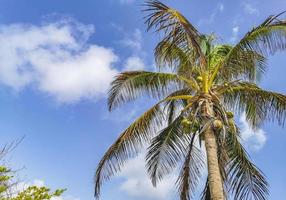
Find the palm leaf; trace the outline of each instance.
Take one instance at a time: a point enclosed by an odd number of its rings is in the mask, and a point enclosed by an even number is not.
[[[277,15],[268,17],[264,22],[247,33],[245,35],[229,52],[223,61],[218,63],[212,75],[213,80],[219,73],[229,80],[232,78],[236,78],[241,75],[246,74],[251,78],[255,77],[255,73],[264,73],[266,66],[265,60],[266,62],[265,56],[276,53],[277,51],[286,49],[286,20],[280,20],[279,17],[282,13]],[[250,64],[255,61],[256,65]],[[252,57],[251,61],[248,59]]]
[[[148,152],[146,156],[147,168],[148,172],[154,186],[156,185],[157,181],[163,179],[164,175],[169,174],[174,167],[175,167],[185,154],[186,147],[189,143],[189,139],[188,135],[184,135],[184,133],[180,124],[183,118],[182,116],[179,116],[170,124],[165,128],[153,139],[149,148],[148,147]]]
[[[209,182],[207,178],[204,189],[201,195],[201,200],[211,200],[211,196],[210,191]]]
[[[146,23],[149,29],[154,28],[156,32],[164,32],[164,39],[161,41],[171,44],[170,49],[173,45],[185,50],[191,49],[199,57],[201,62],[206,63],[205,58],[201,50],[200,45],[201,35],[191,23],[182,15],[177,11],[171,8],[156,0],[151,0],[153,1],[149,1],[145,4],[146,8],[144,11],[148,13],[146,17]]]
[[[247,154],[244,149],[239,142],[236,134],[229,132],[227,142],[228,144],[227,149],[229,154],[230,160],[227,169],[229,185],[230,192],[234,195],[234,199],[247,200],[253,199],[256,200],[266,200],[268,195],[268,184],[263,174],[249,159]]]
[[[190,58],[188,57],[186,52],[184,52],[184,49],[182,49],[170,43],[165,41],[160,41],[162,42],[159,42],[155,49],[155,59],[156,63],[160,70],[163,67],[168,66],[172,68],[173,68],[174,71],[177,71],[177,69],[180,64],[191,65],[190,60]]]
[[[220,52],[213,52],[214,55],[211,56],[216,59],[212,59],[212,72],[210,80],[210,85],[215,79],[217,83],[218,82],[227,81],[231,81],[235,79],[242,79],[253,82],[259,81],[262,75],[265,71],[267,67],[266,58],[260,54],[254,51],[246,49],[247,50],[241,50],[234,53],[236,47],[228,49],[223,49],[230,52],[226,55],[221,54],[217,55],[219,53],[226,53],[222,51]]]
[[[193,134],[191,142],[189,146],[187,155],[186,156],[178,178],[176,183],[179,191],[180,197],[181,200],[190,200],[190,199],[194,193],[195,190],[201,176],[201,171],[204,166],[204,160],[200,153],[200,150],[194,145],[195,135],[196,134]]]
[[[123,103],[133,100],[144,94],[146,94],[154,98],[158,98],[166,96],[170,92],[182,88],[183,80],[180,80],[179,76],[175,74],[169,73],[164,73],[144,71],[131,71],[127,72],[123,72],[116,76],[115,80],[111,83],[111,87],[109,91],[108,102],[109,110],[111,110]]]
[[[192,97],[188,94],[192,91],[188,89],[182,89],[170,94],[164,99],[160,101],[154,106],[147,111],[141,116],[123,132],[112,146],[108,150],[98,165],[95,177],[95,196],[99,198],[100,190],[103,181],[109,180],[109,178],[119,171],[129,157],[130,158],[136,156],[146,142],[150,141],[160,127],[162,127],[165,119],[167,119],[162,108],[161,103],[172,102],[174,106],[174,108],[181,105],[184,99],[189,99]],[[166,109],[166,103],[165,106]]]
[[[195,60],[191,60],[194,56],[191,51],[183,49],[163,40],[163,41],[159,42],[155,49],[155,57],[156,63],[159,68],[160,69],[167,66],[173,70],[174,71],[179,72],[184,70],[186,74],[187,71],[189,75],[192,70],[192,66],[195,66]]]
[[[244,82],[237,82],[233,85],[230,85],[222,92],[223,94],[225,104],[229,106],[237,109],[240,113],[245,112],[247,120],[251,123],[252,127],[255,128],[259,127],[265,120],[272,120],[276,119],[280,125],[284,125],[286,114],[286,97],[285,95],[274,92],[263,90],[256,85],[252,83]]]
[[[185,107],[188,103],[188,100],[192,99],[194,97],[190,94],[193,94],[193,90],[192,90],[188,88],[183,88],[183,89],[175,91],[164,99],[164,102],[162,102],[163,110],[166,116],[167,121],[168,119],[168,124],[171,124],[178,115],[180,110]]]
[[[97,168],[95,176],[95,196],[99,197],[100,193],[100,189],[103,182],[107,180],[117,172],[120,171],[126,160],[137,155],[138,152],[140,151],[144,144],[152,138],[156,132],[157,128],[161,126],[164,119],[163,111],[160,108],[160,104],[157,104],[147,111],[141,116],[124,131],[115,142],[107,151],[100,162]]]
[[[264,22],[257,27],[253,29],[245,35],[245,37],[239,42],[237,46],[241,49],[246,49],[257,52],[262,55],[266,56],[270,54],[274,54],[276,52],[280,50],[285,50],[286,46],[286,22],[285,20],[281,20],[280,21],[279,16],[284,13],[279,13],[281,14],[269,16]]]

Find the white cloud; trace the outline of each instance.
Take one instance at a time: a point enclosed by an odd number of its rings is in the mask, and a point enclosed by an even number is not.
[[[223,3],[219,3],[218,6],[219,11],[222,12],[224,11],[224,4]]]
[[[34,180],[32,185],[34,185],[38,187],[42,187],[45,186],[45,182],[43,180],[37,179],[35,180]]]
[[[252,5],[248,3],[244,3],[243,6],[244,11],[249,14],[252,15],[259,15],[259,10]]]
[[[125,65],[124,71],[140,70],[144,70],[145,66],[143,61],[140,57],[134,56],[130,57],[126,60],[124,67]]]
[[[263,147],[267,140],[265,131],[263,129],[253,130],[250,126],[246,120],[246,118],[245,114],[243,114],[240,119],[240,123],[242,124],[242,133],[241,131],[242,142],[244,142],[246,146],[255,151],[259,150]]]
[[[236,26],[232,28],[232,35],[230,39],[231,42],[236,42],[238,38],[239,28],[239,26]]]
[[[119,175],[119,176],[124,178],[124,180],[120,187],[120,189],[126,193],[126,194],[132,198],[137,198],[146,200],[150,199],[155,200],[167,200],[172,199],[174,193],[175,183],[176,179],[175,176],[171,176],[167,177],[158,184],[156,188],[152,186],[151,182],[147,174],[145,164],[145,154],[141,154],[135,158],[128,161],[123,169]]]
[[[70,103],[85,99],[91,99],[101,97],[106,91],[117,70],[113,68],[113,63],[117,62],[117,57],[112,50],[95,44],[88,44],[87,40],[94,31],[94,27],[90,25],[86,25],[69,20],[61,20],[63,21],[38,26],[22,24],[0,25],[0,82],[3,84],[16,90],[20,90],[28,86],[33,85],[39,90],[53,97],[60,102]]]
[[[236,26],[234,27],[233,27],[232,31],[234,34],[238,34],[239,28],[240,27]]]
[[[134,50],[135,51],[140,51],[142,48],[142,31],[141,33],[140,29],[135,29],[135,30],[131,35],[127,34],[127,36],[125,36],[121,41],[120,39],[119,43]]]
[[[145,65],[143,60],[142,58],[145,54],[144,50],[142,50],[142,41],[143,41],[142,37],[142,33],[139,29],[135,29],[133,33],[131,34],[127,34],[125,33],[126,36],[121,40],[118,42],[122,45],[131,49],[133,56],[128,57],[123,65],[124,65],[123,71],[137,70],[141,70],[145,69]]]

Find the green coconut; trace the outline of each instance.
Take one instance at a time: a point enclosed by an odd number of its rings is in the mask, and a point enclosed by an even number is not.
[[[227,111],[229,112],[226,112],[228,118],[233,118],[234,116],[233,112]]]
[[[216,119],[216,120],[213,121],[213,125],[214,129],[218,130],[222,129],[223,125],[221,120]]]
[[[196,81],[202,82],[203,80],[202,76],[198,76],[196,79],[198,80]]]
[[[195,132],[200,128],[200,124],[198,122],[194,122],[192,129],[193,132]]]
[[[184,118],[181,122],[183,126],[188,126],[192,123],[186,118]]]

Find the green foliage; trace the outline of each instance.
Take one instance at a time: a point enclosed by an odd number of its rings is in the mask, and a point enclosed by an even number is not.
[[[14,176],[11,176],[11,170],[10,170],[4,166],[0,166],[0,199],[2,198],[4,193],[8,191],[10,183],[9,184],[10,179]]]
[[[10,199],[8,200],[48,200],[53,198],[54,197],[58,197],[62,195],[62,193],[66,190],[62,189],[59,189],[53,192],[51,192],[49,188],[45,187],[29,186],[31,187],[29,187],[23,191],[17,194],[17,196]]]
[[[148,171],[152,180],[154,186],[158,180],[160,180],[174,168],[177,164],[184,156],[184,150],[187,145],[189,140],[188,135],[184,135],[183,129],[181,128],[181,124],[183,119],[180,115],[167,127],[165,128],[152,140],[146,156],[147,166]]]
[[[229,176],[229,187],[234,195],[234,199],[249,199],[253,198],[259,200],[264,200],[268,198],[265,195],[268,191],[267,187],[268,185],[266,180],[263,174],[254,164],[250,162],[247,154],[244,149],[241,145],[236,136],[232,131],[228,135],[226,148],[229,156],[230,160],[228,164],[227,172]],[[233,192],[235,191],[241,191],[239,192]]]
[[[42,187],[34,186],[30,186],[23,190],[16,193],[16,194],[11,191],[16,190],[17,186],[17,183],[13,183],[13,178],[11,170],[4,166],[0,166],[0,200],[48,200],[53,198],[54,197],[58,197],[62,195],[65,190],[66,189],[58,189],[53,192],[47,187],[43,186]]]
[[[160,73],[144,71],[132,71],[130,72],[124,72],[118,75],[114,81],[112,82],[112,86],[109,92],[109,96],[108,101],[110,111],[111,110],[120,105],[131,100],[135,100],[136,98],[145,94],[155,98],[160,98],[171,91],[180,88],[183,82],[176,74],[166,73]],[[175,89],[174,86],[178,86]]]
[[[99,186],[100,186],[104,180],[108,180],[110,176],[119,171],[127,159],[135,156],[140,150],[143,146],[144,142],[148,141],[156,131],[156,129],[162,125],[163,117],[163,113],[159,105],[160,104],[156,104],[147,111],[141,116],[124,131],[119,137],[116,141],[108,150],[105,155],[100,162],[98,168],[96,172],[97,176],[96,176],[95,180],[97,187],[97,191],[101,190]]]
[[[195,190],[196,187],[199,182],[200,178],[202,174],[202,170],[204,166],[204,161],[201,154],[200,150],[195,146],[194,147],[193,142],[195,138],[193,137],[192,141],[189,146],[188,152],[183,163],[176,183],[179,191],[180,199],[185,200],[189,199],[192,194],[194,194]]]

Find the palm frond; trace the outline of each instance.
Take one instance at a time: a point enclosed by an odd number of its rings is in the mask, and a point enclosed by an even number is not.
[[[195,136],[197,135],[193,134],[191,142],[189,146],[187,155],[186,156],[178,178],[176,183],[179,191],[180,199],[183,200],[190,200],[193,195],[196,188],[199,182],[201,175],[202,168],[204,167],[204,160],[199,149],[194,145]]]
[[[209,57],[210,67],[212,70],[216,65],[216,64],[220,62],[224,59],[225,59],[225,58],[232,49],[234,47],[230,45],[226,45],[224,44],[222,45],[218,45],[214,46],[213,50],[211,52]]]
[[[237,78],[240,76],[247,74],[249,78],[248,81],[254,80],[257,75],[263,73],[267,65],[265,57],[278,51],[285,50],[286,48],[286,20],[280,20],[279,18],[282,13],[277,15],[273,15],[269,17],[262,23],[247,33],[245,35],[229,52],[223,61],[218,63],[214,71],[212,79],[217,76],[219,74],[223,75],[227,80],[231,80],[231,78]]]
[[[187,52],[184,52],[184,49],[181,49],[173,44],[170,43],[165,41],[160,41],[162,42],[159,42],[155,49],[155,61],[160,70],[160,68],[168,66],[169,67],[175,71],[177,71],[177,68],[181,65],[185,65],[190,67],[192,64],[192,63],[189,56],[188,56]]]
[[[245,112],[246,114],[246,118],[251,124],[253,128],[257,128],[266,120],[272,121],[277,120],[280,125],[284,125],[285,120],[286,116],[286,97],[285,95],[274,92],[263,90],[255,84],[246,82],[238,82],[233,85],[232,84],[226,87],[222,93],[224,99],[224,103],[230,107],[237,109],[240,113]]]
[[[228,145],[227,146],[228,154],[229,152],[230,161],[227,168],[229,187],[230,191],[233,195],[234,199],[247,200],[251,199],[256,200],[266,200],[268,195],[268,184],[264,175],[249,159],[248,156],[238,139],[238,135],[231,132],[229,132],[227,140]]]
[[[98,165],[95,176],[95,196],[98,198],[100,194],[100,189],[103,182],[106,181],[117,172],[120,171],[126,160],[130,158],[135,156],[140,151],[143,146],[145,142],[150,141],[156,132],[158,127],[162,126],[162,123],[164,119],[164,115],[160,107],[160,104],[157,104],[151,108],[147,111],[141,116],[124,131],[115,142],[107,151]]]
[[[149,31],[152,28],[154,28],[156,32],[164,32],[164,37],[163,42],[166,42],[172,45],[168,48],[171,48],[174,46],[178,47],[187,51],[193,51],[201,61],[205,63],[205,58],[201,50],[200,45],[201,36],[197,29],[181,14],[177,11],[167,6],[160,2],[155,0],[150,0],[145,4],[146,8],[144,11],[147,12],[146,21],[147,26]]]
[[[174,72],[180,76],[186,78],[184,79],[188,79],[189,84],[194,88],[195,88],[199,89],[199,85],[195,79],[195,78],[199,76],[200,72],[200,71],[197,65],[194,53],[191,51],[187,51],[165,41],[162,41],[156,46],[155,51],[155,55],[156,63],[159,69],[159,70],[164,67],[168,67]]]
[[[209,182],[207,178],[204,189],[201,195],[201,200],[211,200],[211,196],[210,191]]]
[[[183,108],[189,103],[186,102],[192,98],[193,98],[191,94],[193,94],[193,90],[192,90],[188,88],[184,88],[180,90],[178,90],[176,91],[167,96],[162,103],[163,111],[165,114],[168,121],[168,124],[171,124],[174,120],[174,119],[178,117],[179,111]]]
[[[148,152],[146,156],[147,168],[148,172],[154,186],[156,186],[157,181],[163,179],[164,175],[169,174],[172,169],[180,162],[182,158],[185,154],[186,148],[190,141],[189,136],[184,134],[181,124],[183,117],[179,116],[170,124],[165,128],[153,139],[149,148],[148,147]]]
[[[170,125],[174,120],[176,116],[177,109],[176,106],[176,102],[174,101],[169,101],[166,105],[164,109],[165,110],[167,114],[166,115],[168,116],[167,120],[168,118],[168,125]]]
[[[211,84],[215,80],[217,81],[215,82],[231,81],[235,79],[243,79],[252,82],[256,82],[260,80],[262,75],[265,71],[267,67],[267,61],[265,57],[258,53],[254,51],[246,49],[246,50],[235,51],[235,47],[231,48],[228,46],[226,46],[225,51],[213,52],[213,57],[211,65],[212,65],[212,72],[210,80]],[[226,53],[227,50],[228,54],[225,55],[221,53]]]
[[[238,44],[237,47],[241,49],[245,49],[257,52],[262,55],[266,56],[270,54],[273,54],[280,50],[285,50],[286,46],[286,22],[284,19],[282,20],[278,18],[284,13],[279,13],[281,14],[269,16],[264,22],[257,27],[253,29],[244,36]]]
[[[178,89],[182,88],[184,81],[180,79],[178,75],[170,73],[166,73],[143,71],[131,71],[127,72],[123,72],[116,76],[115,80],[111,83],[111,87],[109,91],[108,97],[108,101],[109,111],[117,107],[123,103],[133,100],[142,95],[146,94],[152,97],[157,98],[164,97],[169,93]]]

